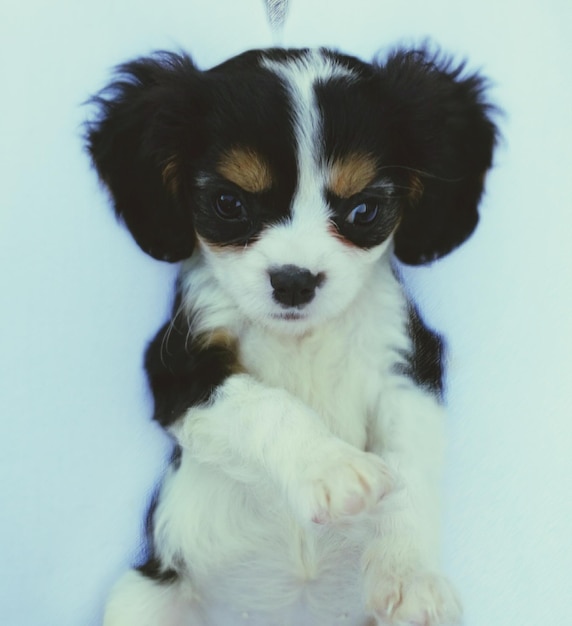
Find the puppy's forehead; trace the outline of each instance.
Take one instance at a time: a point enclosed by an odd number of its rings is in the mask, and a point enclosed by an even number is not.
[[[324,140],[324,132],[326,124],[324,117],[325,110],[320,95],[320,89],[327,85],[336,85],[347,92],[354,90],[359,79],[359,71],[348,66],[347,59],[320,50],[310,50],[298,57],[281,62],[269,59],[262,63],[278,75],[284,83],[288,92],[292,109],[293,134],[296,140],[296,150],[300,186],[308,185],[311,181],[303,179],[319,176],[332,192],[342,197],[348,197],[360,191],[374,178],[375,160],[352,149],[351,145],[327,146]],[[334,125],[346,123],[347,115],[342,115],[337,120],[333,120]]]
[[[253,73],[243,77],[242,89],[251,99],[250,107],[245,101],[237,108],[238,112],[233,128],[228,131],[232,139],[228,145],[222,147],[217,159],[217,173],[250,193],[263,193],[279,186],[293,196],[296,189],[314,184],[322,186],[339,197],[346,198],[358,193],[374,179],[377,168],[377,161],[371,146],[365,146],[360,136],[368,137],[362,121],[354,120],[351,112],[353,92],[359,93],[359,84],[365,65],[354,59],[319,50],[276,51],[261,52],[256,58],[248,57]],[[343,142],[330,141],[331,128],[341,130],[346,138]],[[359,127],[352,128],[356,121]]]

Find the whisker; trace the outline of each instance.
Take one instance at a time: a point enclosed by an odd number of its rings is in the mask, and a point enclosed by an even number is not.
[[[426,178],[443,181],[444,182],[449,182],[453,183],[462,181],[462,177],[449,178],[430,173],[430,172],[416,168],[411,167],[402,165],[385,165],[378,168],[381,170],[391,169],[398,170],[402,170],[413,173],[418,174]]]
[[[170,353],[168,347],[168,343],[171,335],[173,331],[178,331],[175,326],[178,316],[182,314],[184,310],[184,305],[182,300],[169,323],[166,331],[162,339],[160,349],[160,356],[161,362],[166,368],[167,365],[164,359],[164,355],[170,356]]]

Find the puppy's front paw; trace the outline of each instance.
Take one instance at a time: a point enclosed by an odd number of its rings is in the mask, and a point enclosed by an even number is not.
[[[373,507],[390,491],[394,483],[393,477],[387,465],[377,455],[363,452],[343,442],[326,451],[309,466],[297,499],[302,517],[317,523],[323,524],[347,517],[356,515]]]
[[[371,588],[367,602],[368,609],[372,611],[381,624],[385,625],[406,626],[453,626],[460,623],[462,612],[461,605],[453,588],[446,578],[434,572],[423,570],[414,570],[401,572],[388,572],[381,576]]]

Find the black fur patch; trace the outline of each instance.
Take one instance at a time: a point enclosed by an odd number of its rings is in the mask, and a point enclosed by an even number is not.
[[[176,470],[178,470],[181,464],[182,460],[182,449],[180,445],[175,445],[175,446],[172,453],[171,459],[171,463],[172,467]]]
[[[486,83],[479,75],[466,73],[464,64],[454,64],[448,57],[422,50],[396,52],[378,68],[381,115],[386,121],[385,133],[395,150],[395,164],[419,176],[424,191],[421,196],[407,204],[395,240],[395,254],[403,262],[414,265],[430,262],[445,255],[463,243],[473,233],[478,221],[478,205],[483,189],[485,172],[491,167],[493,150],[496,139],[496,129],[490,118],[493,108],[484,98]]]
[[[191,407],[208,401],[214,391],[228,376],[237,371],[238,365],[237,354],[229,345],[204,345],[191,335],[188,321],[183,314],[179,314],[162,328],[149,346],[146,354],[145,365],[154,400],[154,419],[165,428],[173,424]]]
[[[412,341],[412,353],[405,355],[406,363],[397,367],[397,372],[411,378],[417,385],[430,391],[442,400],[444,389],[443,377],[444,369],[444,342],[441,336],[426,327],[417,310],[410,304],[409,312],[408,331]]]
[[[173,569],[168,568],[164,569],[159,559],[155,557],[151,557],[142,565],[134,568],[144,576],[157,582],[167,584],[171,584],[179,579],[179,573]]]
[[[134,568],[146,577],[158,582],[167,584],[175,582],[180,576],[180,572],[173,568],[166,568],[162,563],[160,558],[157,554],[154,538],[155,514],[159,503],[160,495],[160,488],[158,488],[152,496],[148,509],[145,521],[145,556],[142,564]],[[173,471],[177,471],[180,467],[182,456],[182,450],[179,445],[175,445],[171,456],[171,460],[170,464]]]
[[[149,506],[145,524],[146,548],[146,554],[144,562],[135,568],[139,572],[144,576],[157,582],[167,584],[173,583],[179,578],[179,574],[175,569],[169,568],[165,568],[160,559],[157,555],[154,544],[154,516],[158,505],[160,492],[158,490],[154,495]]]
[[[185,202],[186,184],[181,184],[177,193],[172,193],[173,184],[165,185],[164,170],[169,167],[173,169],[175,161],[177,170],[185,169],[188,163],[203,151],[206,139],[202,130],[205,111],[202,101],[203,85],[202,75],[188,56],[165,53],[140,59],[120,66],[115,81],[91,101],[98,107],[98,117],[87,126],[87,146],[102,181],[110,191],[113,197],[116,214],[123,219],[140,247],[154,258],[173,262],[191,256],[195,241],[191,209]]]

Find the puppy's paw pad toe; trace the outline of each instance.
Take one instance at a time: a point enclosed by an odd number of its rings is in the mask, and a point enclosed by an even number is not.
[[[317,523],[324,523],[357,515],[372,508],[393,488],[394,482],[393,477],[386,464],[378,456],[350,448],[339,460],[327,459],[325,463],[314,463],[309,473],[309,479],[302,490],[306,517]]]
[[[382,624],[389,624],[397,626],[457,626],[460,622],[462,615],[462,608],[454,590],[446,578],[438,574],[423,571],[410,573],[403,575],[389,574],[381,579],[369,603],[370,608]]]

